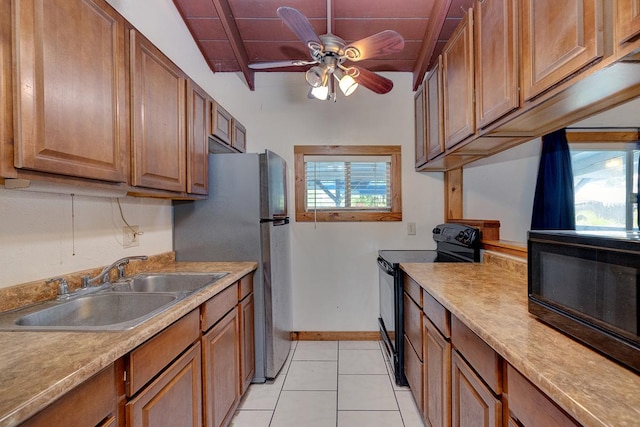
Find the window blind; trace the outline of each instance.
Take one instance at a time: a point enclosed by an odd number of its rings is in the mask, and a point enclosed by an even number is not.
[[[305,172],[306,206],[307,211],[320,210],[357,210],[390,211],[391,207],[391,156],[305,156]]]

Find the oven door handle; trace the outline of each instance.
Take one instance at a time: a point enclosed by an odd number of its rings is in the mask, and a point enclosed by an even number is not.
[[[392,265],[381,257],[379,256],[377,260],[378,265],[382,271],[391,276],[394,276],[394,270]]]

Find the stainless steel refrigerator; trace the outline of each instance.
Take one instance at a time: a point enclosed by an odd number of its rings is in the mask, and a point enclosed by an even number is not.
[[[292,324],[292,286],[291,282],[289,220],[287,213],[286,162],[274,152],[267,151],[261,154],[247,153],[209,154],[209,199],[190,202],[174,202],[174,247],[177,261],[257,261],[259,265],[254,277],[256,370],[254,382],[262,382],[277,375],[286,360],[290,347]]]

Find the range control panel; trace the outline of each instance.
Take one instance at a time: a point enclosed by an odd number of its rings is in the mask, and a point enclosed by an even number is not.
[[[461,224],[453,223],[441,224],[435,227],[432,231],[434,241],[439,242],[445,242],[470,247],[476,247],[479,243],[480,237],[478,229]]]

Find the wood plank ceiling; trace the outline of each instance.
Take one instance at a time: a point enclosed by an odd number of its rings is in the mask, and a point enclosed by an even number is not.
[[[213,72],[242,72],[250,89],[254,89],[254,71],[248,65],[259,62],[310,59],[308,49],[276,14],[277,7],[286,6],[296,8],[307,17],[318,35],[327,33],[327,0],[173,0],[176,6],[210,67]],[[405,40],[405,46],[402,52],[383,57],[361,61],[357,64],[372,71],[396,71],[413,72],[415,90],[432,63],[437,57],[473,0],[330,0],[330,18],[331,32],[349,43],[387,29],[397,31]],[[263,71],[281,71],[302,72],[309,66],[281,68]]]

